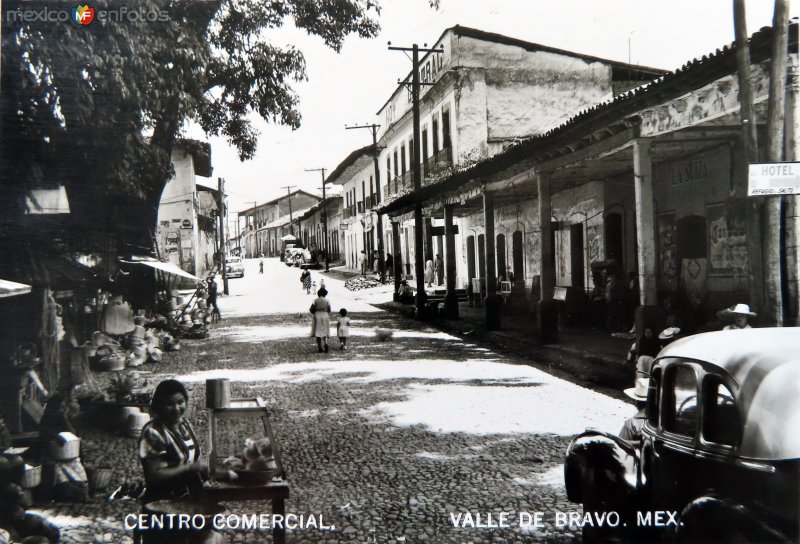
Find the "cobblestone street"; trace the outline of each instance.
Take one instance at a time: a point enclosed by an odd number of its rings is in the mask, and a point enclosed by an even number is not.
[[[257,262],[248,262],[245,279],[230,281],[232,295],[222,300],[223,321],[213,329],[210,339],[189,341],[142,376],[153,386],[166,376],[176,376],[188,385],[193,404],[188,415],[202,441],[206,443],[205,379],[229,377],[233,397],[262,397],[269,404],[291,491],[287,512],[315,517],[331,530],[308,529],[289,531],[288,542],[570,542],[579,540],[579,531],[554,524],[555,512],[575,512],[577,507],[566,500],[563,484],[563,455],[571,436],[589,426],[616,432],[631,411],[631,406],[546,374],[520,361],[395,315],[379,312],[343,289],[341,280],[325,279],[334,312],[346,305],[352,316],[350,351],[340,351],[334,339],[330,354],[319,354],[308,334],[308,306],[312,298],[301,291],[295,270],[269,259],[264,276],[256,273]],[[130,499],[109,501],[97,495],[87,505],[58,505],[37,509],[61,525],[64,542],[130,542],[122,526],[125,514],[139,512],[139,503]],[[113,486],[142,479],[135,453],[136,439],[95,429],[84,419],[82,433],[85,464],[114,467]],[[271,542],[270,532],[230,530],[228,542]],[[228,514],[270,513],[269,505],[227,503]],[[509,528],[477,528],[471,524],[486,524],[489,513],[496,524],[500,512],[507,512]],[[536,512],[543,512],[544,528],[522,527],[519,521]],[[392,339],[382,343],[373,331],[378,327],[395,331]]]

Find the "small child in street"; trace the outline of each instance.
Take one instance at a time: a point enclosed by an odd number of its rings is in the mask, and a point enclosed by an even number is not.
[[[339,339],[340,343],[340,350],[347,350],[347,339],[349,335],[349,327],[350,319],[347,315],[347,310],[343,307],[339,312],[340,315],[337,319],[337,335]]]

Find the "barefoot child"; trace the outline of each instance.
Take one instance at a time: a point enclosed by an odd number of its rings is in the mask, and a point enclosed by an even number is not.
[[[349,327],[350,319],[347,315],[347,310],[343,308],[339,311],[340,315],[337,319],[337,335],[339,339],[340,343],[340,348],[343,350],[347,350],[346,342],[349,335]]]

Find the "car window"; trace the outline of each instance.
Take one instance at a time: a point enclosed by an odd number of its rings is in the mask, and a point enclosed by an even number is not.
[[[707,376],[704,382],[703,396],[704,400],[703,415],[703,436],[706,441],[729,446],[736,446],[741,442],[742,430],[741,419],[735,397],[728,387],[716,376]]]
[[[668,383],[669,391],[669,399],[667,405],[663,408],[667,411],[664,424],[665,430],[692,437],[696,435],[697,407],[697,380],[695,370],[689,365],[679,365],[671,368],[670,379]]]

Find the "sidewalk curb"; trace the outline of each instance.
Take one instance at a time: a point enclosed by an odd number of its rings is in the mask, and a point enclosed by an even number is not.
[[[488,331],[476,328],[469,323],[441,318],[425,321],[432,326],[459,336],[484,342],[505,350],[513,352],[531,360],[532,364],[566,373],[579,379],[616,390],[621,393],[622,388],[628,387],[631,380],[632,371],[624,365],[622,360],[603,354],[597,354],[572,345],[558,344],[540,345],[532,333],[529,339],[499,331]],[[395,302],[373,304],[378,308],[410,318],[412,307]]]

